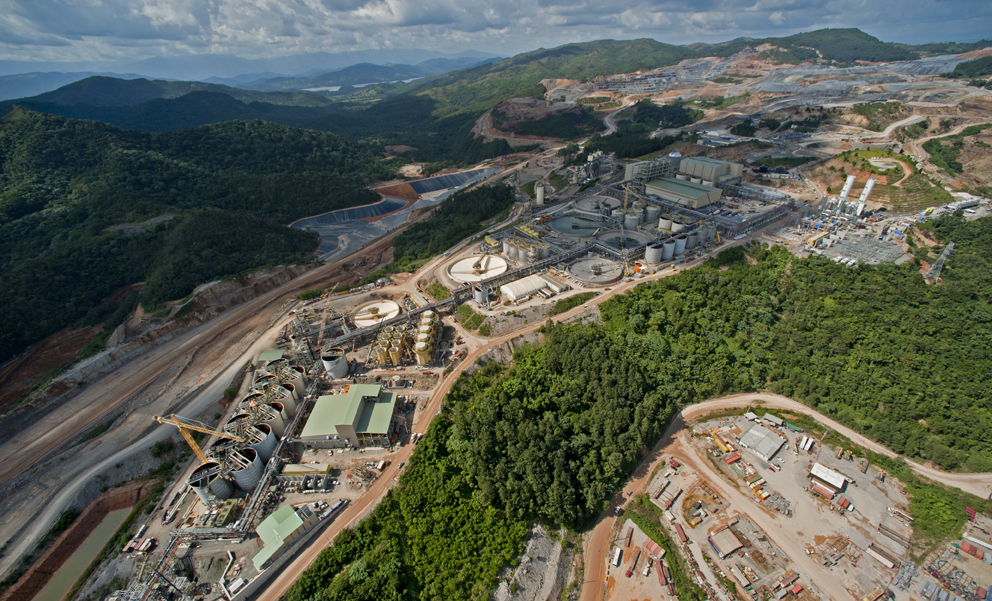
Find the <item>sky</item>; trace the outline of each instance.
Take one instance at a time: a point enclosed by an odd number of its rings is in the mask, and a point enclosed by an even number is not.
[[[598,39],[627,39],[648,37],[673,44],[726,41],[741,36],[760,37],[785,35],[829,27],[857,27],[885,41],[916,43],[935,41],[973,41],[992,37],[992,2],[985,0],[496,0],[0,0],[0,60],[55,61],[118,61],[160,56],[223,54],[252,58],[265,58],[303,53],[399,48],[421,48],[444,52],[479,50],[508,56],[537,48]]]

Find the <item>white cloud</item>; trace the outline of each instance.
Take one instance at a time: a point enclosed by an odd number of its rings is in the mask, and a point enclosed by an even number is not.
[[[452,52],[473,48],[508,55],[531,49],[593,39],[651,37],[667,43],[718,42],[742,36],[760,37],[789,34],[826,27],[859,27],[887,41],[921,42],[972,39],[992,29],[992,4],[984,0],[872,0],[615,0],[609,3],[596,0],[145,0],[0,0],[0,59],[28,60],[135,59],[146,57],[208,53],[261,57],[310,52],[394,48],[423,48]]]

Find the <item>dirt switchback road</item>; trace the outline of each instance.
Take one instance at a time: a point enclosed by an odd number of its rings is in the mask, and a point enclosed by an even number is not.
[[[714,399],[687,407],[674,419],[660,441],[636,469],[632,478],[611,501],[609,508],[601,514],[593,530],[586,538],[584,552],[585,559],[584,580],[580,601],[600,601],[604,599],[607,561],[611,543],[611,534],[616,521],[616,508],[624,505],[636,494],[643,491],[650,475],[666,455],[674,455],[687,464],[710,484],[715,485],[728,500],[733,508],[752,517],[801,568],[823,592],[829,593],[831,599],[844,599],[850,596],[842,589],[833,592],[835,583],[803,550],[781,525],[782,520],[759,508],[739,491],[724,482],[705,461],[698,461],[690,446],[680,439],[686,422],[719,410],[741,408],[758,404],[766,408],[787,410],[807,415],[865,448],[890,457],[897,457],[896,453],[794,400],[779,395],[767,393],[745,393]],[[907,460],[908,465],[920,476],[986,498],[992,493],[992,473],[957,474],[945,472]]]

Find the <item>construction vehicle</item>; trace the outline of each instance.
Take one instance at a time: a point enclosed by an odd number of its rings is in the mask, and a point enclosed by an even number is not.
[[[853,462],[854,458],[854,456],[853,451],[849,450],[846,450],[846,459]]]
[[[838,448],[837,455],[836,457],[838,460],[842,458],[844,452],[843,448]]]
[[[171,425],[178,428],[181,434],[203,465],[211,461],[190,434],[190,430],[231,440],[237,442],[245,442],[245,439],[239,436],[225,432],[217,431],[199,422],[173,414],[165,417],[155,416],[153,419],[160,424]]]

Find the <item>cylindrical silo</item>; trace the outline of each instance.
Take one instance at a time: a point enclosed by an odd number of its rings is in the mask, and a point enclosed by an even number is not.
[[[431,363],[431,349],[429,345],[423,342],[419,342],[415,345],[414,350],[418,366],[419,365],[425,365]]]
[[[326,349],[321,358],[325,369],[331,378],[338,379],[343,378],[347,375],[348,365],[344,349],[340,348]]]
[[[662,261],[666,261],[670,260],[674,256],[675,244],[674,240],[668,240],[663,243],[662,256]]]
[[[420,335],[425,335],[432,338],[433,332],[433,328],[428,325],[420,325],[418,332],[418,341]]]
[[[701,178],[697,177],[693,177],[689,179],[692,183],[701,184],[702,182]]]
[[[431,334],[426,333],[422,333],[417,336],[416,345],[422,344],[433,345],[433,338]]]
[[[253,426],[260,438],[258,442],[251,444],[251,448],[255,449],[262,461],[267,462],[272,456],[278,443],[270,425],[264,423]]]
[[[220,464],[215,462],[208,462],[195,469],[188,481],[189,485],[205,504],[209,504],[208,495],[211,495],[218,499],[228,499],[234,494],[234,487],[231,482],[221,477]]]
[[[527,265],[531,263],[530,255],[529,250],[525,248],[521,248],[519,253],[518,262],[522,265]]]
[[[676,179],[686,181],[690,180],[688,175],[680,173],[676,175]]]
[[[512,245],[509,239],[502,240],[502,245],[501,249],[503,254],[509,256],[512,248]]]
[[[481,305],[486,303],[486,294],[484,289],[480,286],[473,286],[473,300],[477,303]]]
[[[288,423],[291,417],[287,410],[285,406],[282,402],[274,402],[267,405],[274,411],[279,414],[283,421]]]
[[[546,245],[542,245],[540,248],[540,257],[543,259],[550,257],[550,249],[551,248]]]
[[[543,184],[535,184],[536,202],[536,206],[543,206],[545,197],[545,190]]]
[[[681,222],[673,220],[671,230],[673,234],[685,229],[685,224]]]
[[[380,346],[376,348],[376,358],[380,365],[387,365],[390,363],[388,351],[388,347]]]
[[[428,309],[421,314],[422,318],[426,318],[435,319],[437,318],[437,314],[432,310]]]
[[[257,415],[260,417],[259,422],[264,423],[269,425],[276,436],[281,438],[285,433],[285,421],[280,413],[271,407],[267,406],[263,406],[256,409]]]
[[[698,231],[692,231],[688,236],[686,248],[691,249],[698,245],[699,239],[699,235]]]
[[[680,236],[675,239],[675,244],[674,255],[678,256],[684,253],[686,248],[687,240],[687,236]]]
[[[390,360],[393,364],[399,364],[401,361],[401,351],[399,347],[394,346],[390,348],[388,352]]]
[[[646,223],[655,223],[659,219],[661,212],[661,208],[655,205],[647,205],[646,210]]]
[[[715,239],[716,235],[716,224],[712,223],[707,224],[706,239],[707,241],[711,241]]]
[[[659,223],[658,228],[664,230],[671,231],[672,227],[673,221],[670,216],[663,216],[659,218]]]
[[[381,330],[384,332],[390,334],[394,333],[396,327],[392,326],[386,326]]]
[[[242,490],[251,491],[257,486],[261,479],[264,467],[255,449],[249,447],[244,448],[230,456],[232,470],[232,474],[237,484]]]
[[[628,211],[624,216],[624,227],[632,230],[637,228],[640,223],[641,219],[640,215],[633,211]]]
[[[662,262],[662,243],[654,243],[647,246],[645,250],[645,259],[646,263],[654,265],[658,264]]]

